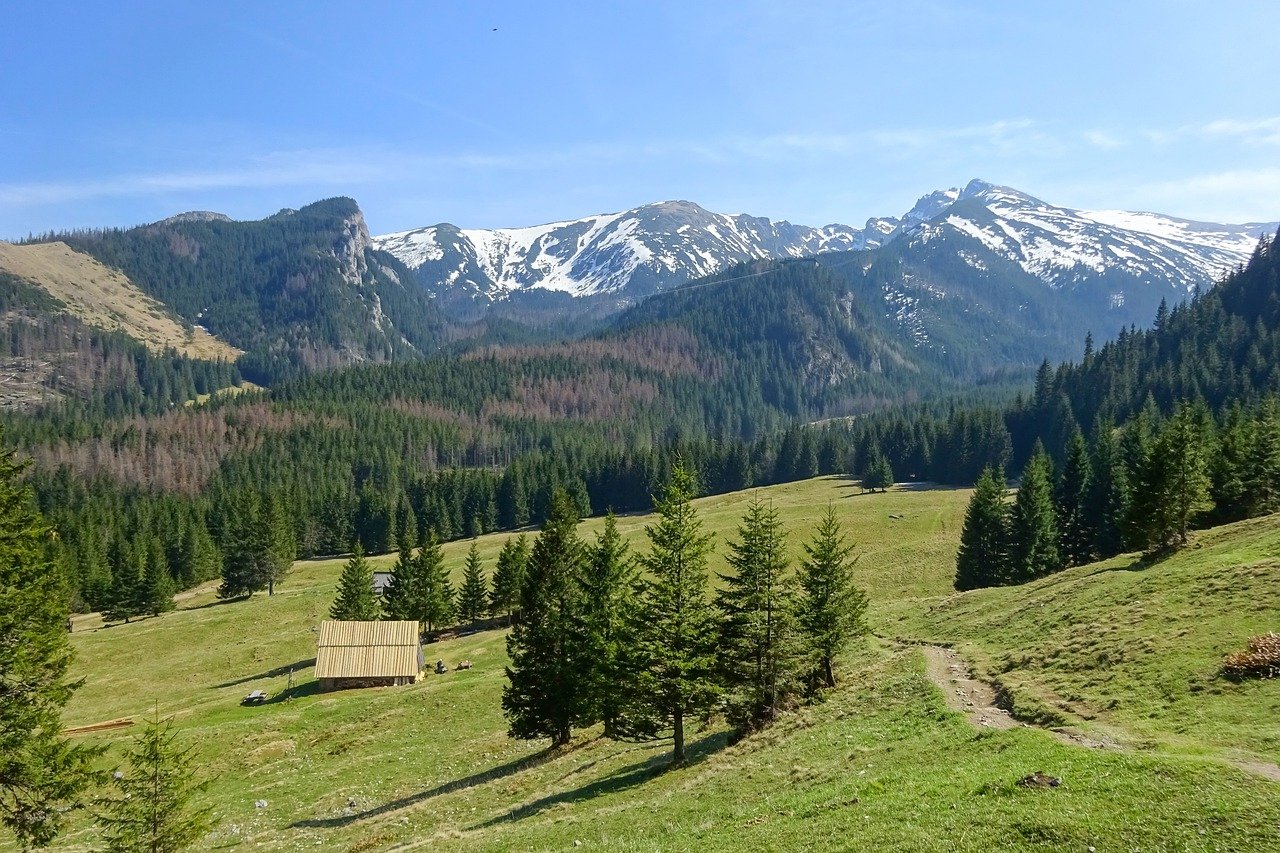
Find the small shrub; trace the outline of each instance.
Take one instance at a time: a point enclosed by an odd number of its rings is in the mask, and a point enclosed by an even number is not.
[[[1280,633],[1272,632],[1252,638],[1249,642],[1247,651],[1236,652],[1225,656],[1222,668],[1223,672],[1226,676],[1236,679],[1252,677],[1269,678],[1280,676]]]

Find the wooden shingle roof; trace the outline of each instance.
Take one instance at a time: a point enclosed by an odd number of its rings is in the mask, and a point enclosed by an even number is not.
[[[423,669],[417,621],[329,621],[321,623],[315,673],[317,678],[361,678],[417,676]]]

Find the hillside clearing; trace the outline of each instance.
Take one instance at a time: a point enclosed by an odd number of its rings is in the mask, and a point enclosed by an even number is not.
[[[33,283],[63,303],[67,311],[88,325],[107,330],[119,330],[158,352],[170,347],[191,358],[233,361],[241,355],[240,351],[198,327],[189,330],[170,315],[164,306],[141,290],[121,272],[110,268],[88,255],[78,252],[61,242],[16,245],[0,241],[0,269]]]

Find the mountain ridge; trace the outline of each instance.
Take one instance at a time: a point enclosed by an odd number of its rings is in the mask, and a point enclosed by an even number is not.
[[[929,192],[901,217],[871,217],[862,228],[835,223],[816,227],[744,214],[719,214],[684,200],[656,202],[621,211],[521,228],[462,229],[447,223],[375,236],[374,245],[400,258],[430,294],[455,305],[463,298],[490,305],[535,290],[552,290],[579,297],[615,296],[622,307],[651,294],[750,260],[804,257],[830,252],[871,250],[905,239],[928,239],[946,229],[959,230],[991,251],[1013,260],[1028,274],[1057,289],[1081,283],[1087,278],[1115,273],[1132,286],[1146,276],[1168,289],[1189,293],[1210,284],[1247,259],[1258,239],[1276,228],[1276,223],[1217,224],[1145,212],[1074,209],[1050,204],[1015,189],[975,178],[963,187]]]

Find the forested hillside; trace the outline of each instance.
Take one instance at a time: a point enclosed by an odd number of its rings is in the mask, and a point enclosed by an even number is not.
[[[626,313],[610,331],[576,342],[479,348],[456,357],[352,368],[280,382],[269,394],[249,394],[155,417],[84,418],[66,409],[9,421],[8,436],[35,457],[41,506],[64,532],[66,566],[87,607],[107,606],[122,576],[128,586],[161,556],[150,540],[188,544],[163,557],[168,572],[185,583],[214,574],[247,519],[286,519],[287,542],[269,545],[302,554],[335,553],[357,540],[368,552],[382,552],[432,533],[446,538],[523,525],[544,518],[553,489],[565,487],[582,513],[648,508],[678,453],[699,472],[703,491],[717,492],[835,472],[869,475],[866,483],[909,478],[972,484],[988,466],[1003,474],[1020,470],[1039,440],[1059,465],[1080,433],[1096,455],[1100,439],[1152,400],[1145,420],[1127,434],[1159,429],[1178,401],[1202,397],[1223,425],[1237,400],[1257,422],[1263,395],[1276,387],[1276,253],[1274,243],[1259,249],[1248,268],[1186,307],[1160,312],[1152,332],[1128,331],[1074,365],[1042,366],[1033,395],[1003,404],[999,385],[956,396],[908,401],[960,387],[961,379],[894,338],[891,324],[868,313],[835,271],[807,261],[744,269],[655,299]],[[800,423],[833,415],[858,415],[803,428]]]
[[[183,215],[136,228],[47,235],[41,240],[60,240],[127,274],[129,278],[189,323],[204,327],[247,352],[239,364],[246,377],[265,385],[310,370],[427,354],[435,350],[443,338],[442,322],[432,303],[425,299],[405,268],[390,255],[373,250],[360,208],[349,198],[333,198],[257,221],[237,222],[215,214]]]

